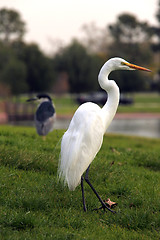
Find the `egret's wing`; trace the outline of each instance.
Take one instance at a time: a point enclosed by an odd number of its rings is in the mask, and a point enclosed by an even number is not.
[[[90,103],[85,103],[78,108],[74,116],[73,116],[72,120],[68,129],[65,133],[62,139],[61,146],[61,153],[59,169],[59,174],[61,178],[65,180],[68,185],[70,190],[74,190],[76,186],[80,183],[81,177],[84,172],[92,161],[101,147],[103,138],[104,130],[103,122],[101,116],[101,110],[96,104]]]

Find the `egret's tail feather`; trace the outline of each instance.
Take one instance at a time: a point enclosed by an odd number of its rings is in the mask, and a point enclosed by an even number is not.
[[[66,185],[66,182],[70,190],[74,190],[79,184],[81,180],[81,177],[85,171],[91,163],[95,157],[100,148],[102,143],[104,130],[103,126],[103,122],[101,119],[101,117],[94,114],[94,111],[89,114],[86,113],[87,119],[83,122],[84,118],[80,119],[77,115],[81,109],[89,105],[81,105],[75,114],[72,120],[68,129],[63,136],[61,144],[61,151],[59,167],[59,177],[63,180]],[[91,103],[89,106],[95,110],[95,105]],[[96,108],[100,109],[97,105]]]
[[[70,190],[74,190],[79,184],[83,173],[85,171],[88,166],[89,162],[84,160],[86,157],[89,161],[88,151],[88,147],[86,152],[86,145],[84,145],[82,140],[83,136],[79,137],[78,138],[76,132],[73,132],[68,141],[68,136],[66,131],[62,139],[61,146],[61,151],[59,167],[59,178],[63,180],[65,185],[67,184]]]

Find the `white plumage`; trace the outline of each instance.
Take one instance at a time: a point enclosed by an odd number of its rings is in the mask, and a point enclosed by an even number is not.
[[[61,159],[64,159],[61,162],[61,177],[64,178],[66,183],[67,183],[70,190],[74,190],[79,183],[80,183],[81,177],[84,171],[85,171],[96,155],[100,148],[103,140],[104,128],[104,124],[102,120],[101,114],[101,110],[96,104],[92,103],[85,103],[79,107],[71,121],[68,131],[64,134],[61,145]]]
[[[129,63],[121,58],[112,58],[105,63],[101,69],[98,78],[99,83],[102,89],[106,90],[108,95],[108,99],[105,105],[101,108],[97,105],[90,102],[82,104],[77,110],[74,115],[70,123],[68,130],[64,133],[61,144],[61,152],[59,166],[59,176],[68,186],[70,190],[74,190],[77,186],[82,180],[81,178],[83,174],[90,165],[93,160],[100,149],[103,141],[103,136],[111,122],[116,112],[118,106],[119,100],[119,89],[116,83],[112,80],[108,80],[108,76],[110,72],[118,69],[129,70],[138,69],[148,71],[150,70]],[[101,203],[103,208],[107,208],[99,196],[98,197]],[[89,182],[87,173],[87,182],[93,190],[93,186]],[[85,203],[83,203],[85,212],[86,210]],[[84,198],[83,188],[82,190],[82,197]],[[98,195],[97,193],[94,194]]]

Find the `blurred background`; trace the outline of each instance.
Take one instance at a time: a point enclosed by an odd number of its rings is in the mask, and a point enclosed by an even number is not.
[[[56,108],[57,116],[57,120],[55,128],[67,128],[73,114],[79,105],[86,101],[92,101],[102,105],[107,100],[107,96],[100,88],[97,80],[98,72],[105,61],[112,57],[117,56],[121,57],[132,63],[146,67],[152,70],[151,74],[140,72],[117,71],[111,74],[110,78],[115,80],[120,88],[121,94],[120,104],[116,117],[108,131],[113,132],[118,132],[127,134],[151,137],[160,137],[160,24],[160,0],[149,0],[129,2],[124,0],[120,1],[114,0],[110,2],[101,0],[93,2],[89,1],[54,1],[48,0],[44,1],[6,0],[0,0],[0,124],[34,125],[33,121],[36,105],[32,104],[26,103],[26,99],[38,93],[49,93],[52,98]]]

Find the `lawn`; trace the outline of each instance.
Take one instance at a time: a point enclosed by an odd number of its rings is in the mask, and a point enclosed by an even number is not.
[[[133,94],[128,94],[125,96],[131,97],[133,100],[133,104],[129,105],[119,105],[117,112],[124,113],[136,113],[136,112],[140,113],[144,113],[148,112],[153,113],[160,113],[160,95],[157,93],[131,93]],[[60,97],[56,96],[53,96],[53,100],[55,104],[57,112],[57,113],[61,115],[70,114],[72,115],[78,107],[79,106],[77,102],[76,101],[76,97],[74,96],[69,95],[67,96]]]
[[[153,113],[160,113],[160,94],[156,93],[133,93],[125,95],[133,99],[133,104],[129,105],[119,105],[117,112],[124,113],[136,113],[136,112],[140,113],[144,113],[148,112]],[[76,95],[71,95],[67,94],[69,95],[51,95],[53,101],[56,108],[56,111],[58,115],[73,115],[76,110],[79,106],[76,100]],[[25,101],[30,97],[26,95],[21,95],[23,96],[14,97],[9,100],[10,101],[16,103],[21,103],[21,104],[29,107],[29,104]],[[31,104],[33,104],[33,109],[30,105],[30,108],[26,110],[29,113],[35,112],[38,103],[36,102],[32,102]],[[23,108],[20,108],[20,105],[17,110],[19,113],[24,112]],[[3,109],[0,105],[0,112],[4,110]]]
[[[0,126],[0,239],[4,240],[43,239],[66,240],[70,239],[83,240],[81,239],[91,240],[95,239],[102,240],[110,239],[114,240],[121,239],[142,239],[147,240],[152,239],[159,239],[160,221],[160,140],[107,134],[104,138],[103,146],[93,162],[90,171],[90,179],[96,189],[103,199],[109,198],[118,203],[115,214],[102,210],[96,211],[91,210],[101,205],[85,183],[86,200],[88,210],[85,214],[82,209],[80,185],[74,192],[68,191],[67,187],[63,187],[58,181],[57,176],[57,171],[60,148],[60,140],[64,130],[55,130],[47,136],[46,141],[36,135],[35,128],[24,127]]]
[[[133,94],[128,94],[125,96],[131,97],[133,100],[133,104],[129,105],[119,105],[117,112],[124,113],[136,113],[134,112],[144,113],[148,112],[153,113],[160,113],[160,95],[157,93],[131,93]],[[69,114],[73,114],[77,108],[78,107],[78,103],[76,101],[76,97],[74,96],[69,95],[67,96],[60,97],[56,96],[53,96],[53,100],[55,104],[56,108],[58,114],[62,115]]]
[[[133,98],[133,102],[134,101],[132,105],[119,105],[118,110],[118,112],[125,113],[123,112],[133,113],[131,112],[148,113],[146,112],[155,113],[160,113],[160,95],[157,93],[137,93],[133,94],[128,95]]]

